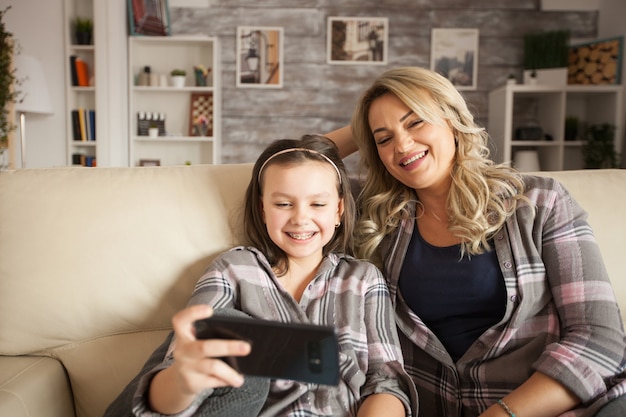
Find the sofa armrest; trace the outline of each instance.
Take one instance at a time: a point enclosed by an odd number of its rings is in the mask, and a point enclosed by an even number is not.
[[[0,356],[0,416],[23,417],[35,416],[46,417],[70,417],[75,415],[70,384],[61,363],[55,359],[43,357],[23,356],[12,357],[8,356]]]

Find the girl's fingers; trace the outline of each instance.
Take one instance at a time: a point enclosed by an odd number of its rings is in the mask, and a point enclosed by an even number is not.
[[[195,305],[186,308],[175,314],[172,320],[173,328],[178,339],[184,341],[192,341],[196,339],[193,327],[194,321],[209,317],[213,314],[213,309],[207,305]]]
[[[198,341],[202,343],[202,348],[203,356],[210,358],[216,358],[232,356],[245,356],[250,353],[251,347],[249,343],[244,341],[235,340],[208,339],[210,340]]]
[[[244,377],[221,359],[206,358],[201,365],[202,373],[206,376],[207,382],[211,387],[226,386],[231,386],[238,387],[242,385],[244,381]]]

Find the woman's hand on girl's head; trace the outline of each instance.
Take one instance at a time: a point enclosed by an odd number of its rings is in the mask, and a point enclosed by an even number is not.
[[[198,394],[207,389],[229,386],[238,387],[243,384],[244,378],[219,357],[236,356],[244,356],[249,354],[251,347],[247,342],[235,340],[223,340],[219,339],[201,340],[196,339],[193,328],[194,321],[209,317],[213,314],[213,310],[208,305],[197,305],[186,308],[175,315],[172,321],[175,337],[173,354],[174,360],[171,366],[159,372],[151,381],[149,392],[149,402],[152,410],[164,414],[176,414],[187,408]]]

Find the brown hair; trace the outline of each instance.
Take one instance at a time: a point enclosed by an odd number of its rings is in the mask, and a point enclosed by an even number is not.
[[[324,256],[333,251],[353,254],[351,243],[355,220],[355,205],[350,188],[350,183],[345,166],[339,155],[336,145],[326,137],[319,135],[305,135],[298,140],[294,139],[283,139],[272,142],[259,156],[254,166],[251,179],[246,192],[244,218],[244,235],[251,245],[263,252],[272,266],[278,270],[278,275],[284,275],[288,269],[287,255],[271,240],[264,221],[260,203],[262,193],[263,173],[267,167],[277,164],[282,165],[296,164],[308,161],[318,161],[333,165],[339,176],[337,180],[337,190],[339,197],[344,199],[344,210],[341,222],[330,242],[323,249]],[[293,149],[289,153],[284,151]]]

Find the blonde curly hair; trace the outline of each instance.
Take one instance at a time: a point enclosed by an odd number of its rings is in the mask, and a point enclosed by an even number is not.
[[[447,79],[433,71],[416,67],[402,67],[385,71],[361,97],[354,112],[351,125],[352,133],[361,153],[361,164],[366,174],[364,186],[357,205],[361,211],[355,233],[357,256],[372,260],[381,266],[376,249],[385,236],[393,232],[408,213],[406,207],[411,200],[415,201],[414,191],[393,177],[387,170],[380,159],[368,118],[370,107],[376,99],[386,94],[394,95],[410,108],[413,112],[429,124],[452,127],[457,142],[455,160],[453,164],[451,188],[447,200],[447,210],[450,231],[461,239],[461,250],[463,254],[479,254],[489,249],[488,240],[501,228],[505,221],[515,210],[517,200],[524,200],[524,184],[520,173],[505,165],[495,164],[489,158],[488,135],[485,129],[477,125],[462,96]]]

